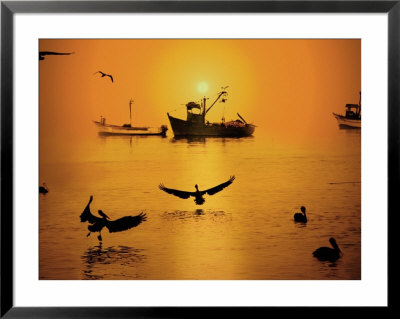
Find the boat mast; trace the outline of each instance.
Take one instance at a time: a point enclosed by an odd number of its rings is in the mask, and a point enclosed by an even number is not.
[[[208,113],[210,110],[220,98],[223,95],[227,93],[226,91],[222,91],[222,93],[221,91],[216,99],[208,109],[205,109],[204,115]]]
[[[132,97],[129,102],[129,106],[130,116],[130,126],[132,126],[131,121],[131,106],[133,102]]]
[[[205,119],[206,109],[206,99],[208,98],[204,97],[203,98],[203,121]]]

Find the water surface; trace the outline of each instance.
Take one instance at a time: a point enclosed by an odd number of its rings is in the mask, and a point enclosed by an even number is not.
[[[262,280],[285,279],[361,279],[361,135],[359,130],[339,130],[326,144],[283,145],[261,134],[249,138],[173,139],[170,132],[168,138],[152,137],[101,137],[94,135],[70,144],[71,152],[52,158],[40,158],[40,181],[45,180],[50,189],[48,194],[40,196],[40,279],[229,279]],[[87,223],[81,223],[79,217],[91,195],[95,196],[90,208],[95,215],[99,208],[113,219],[128,215],[136,215],[143,211],[148,217],[146,222],[130,230],[118,233],[102,232],[103,240],[101,245],[94,234],[87,238]],[[203,189],[212,187],[227,180],[233,174],[237,178],[231,185],[216,195],[206,197],[205,205],[197,206],[192,199],[181,199],[165,193],[158,189],[159,182],[170,188],[193,191],[196,183]],[[322,262],[312,256],[312,251],[321,246],[329,246],[328,237],[335,237],[344,254],[337,262]],[[306,205],[309,220],[307,224],[294,223],[292,215]]]

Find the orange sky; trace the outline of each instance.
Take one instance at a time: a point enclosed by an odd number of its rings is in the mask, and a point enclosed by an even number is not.
[[[181,110],[171,114],[184,115],[183,103],[199,100],[204,95],[213,99],[223,86],[229,85],[227,104],[216,104],[208,114],[208,121],[219,121],[225,109],[225,120],[236,119],[237,111],[248,121],[258,125],[255,135],[266,135],[283,142],[298,138],[306,140],[314,136],[327,137],[338,128],[332,112],[343,113],[345,103],[358,103],[361,86],[361,40],[39,40],[40,51],[76,52],[68,56],[49,56],[39,62],[40,80],[40,140],[42,150],[50,148],[59,142],[93,134],[94,126],[91,122],[103,115],[110,124],[129,123],[129,99],[134,98],[133,124],[156,126],[169,123],[166,114],[176,109]],[[114,76],[114,83],[94,72],[100,70]],[[199,83],[209,87],[206,93],[198,91]]]

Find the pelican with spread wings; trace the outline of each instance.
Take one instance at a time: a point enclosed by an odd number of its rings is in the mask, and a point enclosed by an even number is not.
[[[228,186],[234,181],[235,177],[236,176],[231,176],[229,180],[214,187],[210,188],[206,190],[200,191],[197,184],[195,185],[196,191],[193,192],[185,191],[178,190],[165,187],[162,183],[159,186],[159,188],[167,193],[171,194],[184,199],[188,199],[191,196],[195,198],[194,200],[197,206],[198,205],[202,205],[205,201],[203,197],[204,194],[213,195],[219,192]]]
[[[76,53],[74,52],[70,52],[64,53],[60,52],[44,51],[40,51],[39,54],[39,60],[44,60],[45,58],[45,56],[50,55],[70,55]]]
[[[126,216],[115,220],[111,220],[103,211],[99,210],[97,211],[101,217],[98,217],[92,214],[90,210],[90,205],[93,199],[93,196],[90,196],[89,202],[80,216],[81,222],[89,222],[90,225],[88,227],[89,233],[87,234],[87,238],[93,232],[99,232],[98,238],[101,242],[102,238],[101,235],[101,231],[105,226],[109,231],[110,233],[124,231],[132,228],[137,226],[146,220],[147,217],[145,213],[141,212],[139,215],[133,216]]]

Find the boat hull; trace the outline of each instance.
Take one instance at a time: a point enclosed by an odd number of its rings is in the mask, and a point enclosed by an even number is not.
[[[103,135],[136,136],[138,135],[143,136],[149,136],[153,135],[166,136],[166,131],[168,130],[166,126],[156,127],[127,127],[115,125],[107,124],[103,124],[97,121],[93,121],[93,122],[98,130],[98,135]]]
[[[255,130],[255,126],[251,124],[246,124],[242,126],[229,126],[218,123],[202,124],[204,123],[194,123],[173,117],[168,114],[168,116],[171,126],[173,132],[175,137],[189,137],[193,136],[212,137],[240,137],[251,136]]]
[[[345,117],[345,116],[334,113],[333,114],[337,121],[338,121],[339,127],[344,128],[355,128],[360,129],[361,127],[361,119],[350,119]]]

